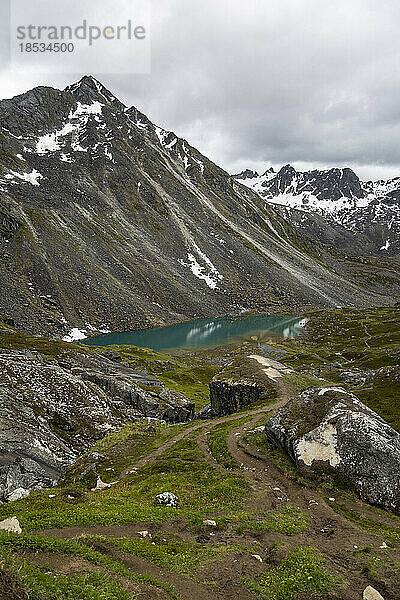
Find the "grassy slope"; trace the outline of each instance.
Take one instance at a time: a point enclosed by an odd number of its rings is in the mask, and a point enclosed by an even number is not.
[[[0,519],[16,514],[24,530],[24,535],[0,534],[0,551],[0,594],[2,582],[10,589],[29,590],[31,600],[77,599],[82,600],[124,600],[157,589],[173,599],[179,597],[164,577],[152,576],[154,565],[182,576],[198,578],[198,570],[212,563],[214,570],[220,561],[239,560],[254,553],[262,555],[264,561],[259,577],[255,574],[242,580],[243,590],[263,597],[289,600],[302,591],[304,597],[325,598],[335,586],[341,585],[334,558],[305,545],[302,536],[310,525],[308,514],[294,507],[287,506],[269,510],[248,510],[247,505],[252,502],[253,490],[244,476],[234,470],[221,473],[209,464],[200,450],[195,433],[173,445],[154,461],[142,467],[134,474],[104,491],[91,491],[94,481],[94,470],[82,475],[92,462],[104,481],[114,481],[122,470],[189,426],[167,426],[144,423],[130,425],[99,442],[95,448],[97,459],[86,455],[75,464],[55,489],[36,492],[24,500],[0,506]],[[397,365],[399,349],[399,310],[389,309],[359,311],[352,309],[343,311],[318,311],[310,315],[306,338],[296,341],[288,341],[280,346],[288,352],[283,361],[297,369],[287,380],[294,392],[317,383],[318,370],[327,381],[338,382],[339,369],[329,367],[336,360],[351,368],[376,368]],[[186,394],[201,403],[206,401],[208,377],[218,370],[211,357],[208,365],[203,352],[200,360],[194,355],[175,358],[148,350],[129,347],[118,347],[124,358],[133,366],[145,368],[179,391],[184,391],[179,385],[186,386]],[[243,537],[242,544],[200,543],[190,536],[156,535],[149,541],[131,537],[87,537],[65,540],[35,535],[35,529],[76,525],[122,525],[137,522],[137,528],[167,526],[171,521],[183,524],[185,532],[208,533],[203,523],[204,517],[216,520],[216,530]],[[355,389],[356,394],[396,426],[400,425],[398,405],[392,399],[400,397],[394,377],[383,377],[368,389]],[[354,555],[354,561],[370,582],[378,586],[394,580],[398,577],[399,561],[374,550]],[[377,511],[375,520],[335,502],[332,507],[348,519],[349,525],[378,536],[394,546],[398,545],[398,528],[388,525],[382,511]],[[72,346],[78,351],[97,351],[86,347],[15,334],[0,335],[0,347],[28,347],[44,354],[50,359]],[[227,450],[226,437],[231,430],[231,424],[215,427],[210,423],[209,447],[223,465],[234,467],[234,460]],[[42,555],[59,557],[59,565],[67,564],[70,556],[86,561],[79,571],[64,573],[60,566],[50,564],[45,571],[35,563]],[[179,497],[179,508],[154,507],[154,495],[170,489]],[[126,566],[129,555],[140,557],[150,567],[136,571]],[[253,543],[260,535],[276,536],[277,543],[268,548]],[[291,465],[284,458],[274,457],[288,478],[295,477]],[[246,436],[256,451],[264,449],[257,433]],[[238,414],[238,426],[245,418]]]
[[[379,414],[400,432],[400,307],[373,309],[337,309],[318,311],[307,315],[309,319],[305,335],[297,340],[289,340],[281,346],[288,352],[284,362],[294,367],[297,371],[291,379],[296,389],[301,389],[315,384],[309,378],[321,377],[329,381],[337,383],[352,390],[359,398]],[[342,370],[365,370],[369,369],[376,370],[381,369],[373,383],[358,388],[343,384],[339,376]]]

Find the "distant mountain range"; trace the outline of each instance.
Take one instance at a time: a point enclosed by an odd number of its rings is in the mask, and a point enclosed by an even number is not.
[[[273,312],[305,306],[372,305],[392,303],[399,295],[398,264],[386,256],[395,249],[395,240],[388,236],[389,225],[376,230],[376,244],[363,232],[359,234],[361,250],[348,259],[346,244],[331,244],[327,238],[329,227],[322,219],[315,226],[323,229],[323,235],[314,235],[311,226],[299,227],[292,209],[277,203],[280,198],[316,198],[325,206],[331,203],[342,210],[331,211],[332,235],[337,237],[337,220],[348,216],[341,190],[348,190],[356,211],[379,209],[368,200],[366,189],[351,172],[337,170],[335,186],[324,174],[297,174],[291,167],[257,178],[233,178],[184,140],[154,124],[135,107],[127,107],[93,77],[87,76],[62,91],[42,86],[0,104],[0,312],[14,319],[18,326],[28,332],[65,336],[72,330],[80,334],[160,325],[195,317],[237,314],[244,311]],[[365,254],[364,240],[370,239],[371,246],[389,246],[378,260]],[[398,208],[397,198],[386,193],[384,207]],[[300,221],[308,214],[299,210]]]
[[[362,182],[351,168],[320,170],[301,172],[297,171],[290,165],[285,165],[277,172],[270,168],[262,175],[248,169],[234,176],[239,181],[250,187],[271,204],[285,207],[281,214],[312,237],[321,236],[313,216],[318,215],[323,217],[326,225],[326,242],[331,242],[329,228],[339,225],[352,234],[349,238],[344,232],[336,228],[338,245],[343,248],[343,237],[347,237],[345,245],[354,252],[394,256],[400,254],[400,176],[387,181],[385,180]],[[298,210],[303,213],[299,217]],[[355,238],[353,234],[362,237]]]

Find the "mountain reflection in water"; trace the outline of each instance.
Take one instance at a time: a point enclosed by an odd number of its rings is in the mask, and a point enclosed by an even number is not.
[[[81,342],[90,345],[132,345],[150,348],[158,351],[170,349],[192,349],[218,346],[256,336],[258,340],[263,340],[272,335],[282,337],[297,337],[305,323],[305,319],[287,315],[255,315],[257,316],[233,317],[228,317],[213,319],[199,319],[165,327],[161,327],[117,333],[112,333],[89,338]]]

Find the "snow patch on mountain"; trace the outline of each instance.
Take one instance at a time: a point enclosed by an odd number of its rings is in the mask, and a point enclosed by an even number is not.
[[[99,115],[101,115],[103,106],[100,102],[94,101],[91,105],[86,105],[78,102],[75,111],[71,111],[68,117],[68,121],[61,129],[39,137],[36,144],[36,153],[42,155],[60,150],[62,146],[62,139],[71,134],[77,133],[80,130],[84,129],[91,115],[94,115],[97,121],[100,121]],[[88,148],[83,148],[77,139],[74,139],[71,144],[72,149],[76,151],[82,151],[86,152]],[[25,148],[25,151],[31,152],[31,149]]]
[[[11,184],[17,184],[18,180],[23,181],[29,183],[34,186],[40,186],[39,180],[43,178],[43,175],[34,168],[30,173],[20,173],[13,171],[11,171],[4,176],[4,180],[8,180]]]
[[[179,258],[178,262],[182,265],[189,268],[195,277],[204,281],[210,289],[215,290],[219,281],[223,280],[223,276],[218,271],[209,258],[200,249],[196,244],[193,244],[194,249],[198,256],[198,258],[204,262],[206,266],[201,266],[192,251],[187,253],[188,263]]]

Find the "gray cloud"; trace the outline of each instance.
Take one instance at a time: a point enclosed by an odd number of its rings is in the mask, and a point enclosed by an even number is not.
[[[335,0],[219,0],[153,0],[152,71],[150,75],[101,75],[101,65],[96,75],[126,103],[137,106],[154,121],[184,137],[219,164],[232,171],[248,166],[262,169],[269,164],[278,165],[289,162],[304,168],[316,166],[351,165],[365,178],[385,177],[400,173],[400,102],[400,46],[398,42],[400,6],[396,0]],[[39,84],[48,84],[64,88],[72,77],[26,74],[22,77],[0,72],[0,94],[5,97]],[[129,62],[129,55],[120,58]]]

